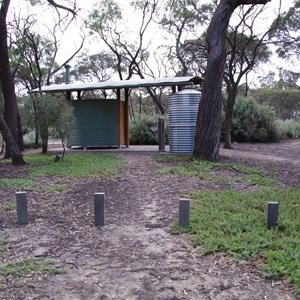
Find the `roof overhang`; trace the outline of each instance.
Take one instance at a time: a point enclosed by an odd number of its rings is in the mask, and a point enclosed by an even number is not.
[[[189,86],[198,85],[202,83],[202,78],[195,76],[191,77],[176,77],[170,78],[148,79],[126,80],[118,80],[120,81],[110,80],[102,82],[88,83],[74,83],[54,85],[45,86],[40,89],[35,89],[30,92],[32,93],[42,93],[40,92],[49,93],[67,92],[78,91],[96,90],[107,89],[124,89],[146,87],[173,86]]]

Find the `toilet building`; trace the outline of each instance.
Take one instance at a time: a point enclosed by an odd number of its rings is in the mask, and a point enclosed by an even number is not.
[[[164,86],[172,88],[172,92],[175,93],[183,87],[191,87],[202,83],[202,79],[198,77],[176,77],[172,78],[148,79],[129,80],[117,81],[111,80],[103,82],[93,83],[73,83],[45,86],[40,89],[31,90],[32,93],[63,93],[74,109],[70,136],[68,140],[68,146],[85,147],[129,147],[129,90],[135,88],[143,88],[160,87]],[[87,99],[82,97],[84,92],[90,91],[92,92],[99,90],[115,90],[116,97],[113,99]]]

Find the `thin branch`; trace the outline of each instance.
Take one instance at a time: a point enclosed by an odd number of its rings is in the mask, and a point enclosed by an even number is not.
[[[74,4],[74,8],[70,8],[66,6],[64,6],[55,2],[54,0],[47,0],[48,3],[54,7],[58,9],[61,9],[71,13],[74,17],[75,16],[77,15],[76,8],[76,1]]]

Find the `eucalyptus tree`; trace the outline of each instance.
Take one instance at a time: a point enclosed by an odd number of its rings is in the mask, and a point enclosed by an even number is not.
[[[8,44],[7,39],[8,35],[7,26],[7,16],[10,4],[10,0],[2,0],[0,10],[0,76],[1,88],[3,95],[4,109],[3,116],[0,117],[0,129],[7,146],[5,157],[12,157],[12,163],[16,165],[25,163],[21,151],[21,146],[19,141],[18,124],[18,113],[17,100],[14,87],[14,83],[10,68],[9,57]]]
[[[196,158],[211,161],[215,161],[219,160],[220,132],[221,106],[222,102],[222,84],[224,76],[224,72],[226,61],[226,35],[230,19],[235,9],[242,5],[250,5],[265,4],[271,0],[221,0],[217,7],[209,25],[206,36],[206,41],[208,53],[208,60],[204,76],[204,80],[202,92],[202,101],[200,102],[197,120],[196,128],[195,145],[193,154]]]
[[[116,73],[117,69],[117,64],[115,56],[111,53],[105,51],[101,51],[94,54],[89,55],[85,52],[83,55],[79,56],[76,64],[70,73],[72,77],[79,81],[86,82],[86,81],[91,82],[96,80],[100,82],[109,80]],[[108,97],[107,90],[101,90],[101,96],[105,99]],[[125,73],[125,67],[123,71]]]
[[[113,0],[103,0],[95,4],[92,12],[89,16],[88,25],[92,32],[97,35],[111,53],[115,56],[116,68],[120,80],[127,80],[136,75],[144,80],[145,76],[145,68],[147,68],[147,61],[149,57],[149,46],[151,42],[147,39],[146,35],[153,20],[155,11],[158,9],[159,0],[150,0],[145,1],[141,0],[131,1],[131,7],[136,11],[132,14],[137,18],[135,31],[129,32],[124,15],[122,10],[118,3]],[[147,90],[160,112],[164,115],[164,107],[152,88],[147,88]]]
[[[49,85],[54,79],[57,73],[64,69],[64,66],[70,62],[82,49],[85,39],[85,35],[81,29],[81,39],[79,45],[73,50],[69,56],[65,58],[62,62],[58,63],[57,59],[62,51],[61,42],[59,36],[65,35],[67,28],[65,27],[62,28],[61,24],[57,23],[52,27],[44,25],[45,28],[43,33],[39,32],[39,29],[44,26],[39,21],[39,24],[32,14],[22,18],[16,14],[13,19],[9,22],[10,32],[10,37],[12,45],[10,49],[11,59],[11,65],[14,70],[14,76],[18,83],[21,83],[28,91],[32,89],[39,88],[45,85]]]
[[[264,9],[253,5],[247,8],[242,7],[235,12],[234,20],[229,23],[229,29],[226,35],[226,63],[224,69],[224,93],[223,107],[225,112],[225,148],[231,148],[231,128],[233,109],[239,85],[243,79],[247,81],[247,75],[252,71],[261,63],[267,61],[271,53],[268,49],[268,35],[271,29],[267,29],[263,33],[259,34],[253,29]],[[174,46],[170,48],[169,56],[171,64],[176,66],[177,70],[177,74],[189,75],[194,74],[204,74],[208,58],[206,39],[207,30],[206,26],[212,18],[213,12],[217,6],[217,2],[199,5],[199,1],[185,1],[177,0],[167,2],[166,10],[160,23],[170,34],[174,36]]]
[[[279,89],[277,85],[277,88],[263,88],[255,90],[251,92],[252,97],[260,104],[266,104],[273,107],[276,113],[277,118],[284,120],[294,119],[299,120],[300,110],[300,91],[296,89]]]
[[[254,70],[260,64],[268,61],[272,53],[268,46],[269,41],[268,37],[269,33],[273,30],[272,26],[259,35],[256,31],[255,26],[260,16],[264,12],[265,6],[260,6],[252,5],[246,8],[240,7],[235,15],[236,21],[235,25],[230,25],[226,37],[225,45],[226,51],[226,60],[224,72],[224,81],[226,85],[226,96],[224,99],[225,123],[225,143],[224,147],[228,149],[232,149],[231,136],[231,129],[233,114],[233,110],[238,91],[238,87],[243,79],[246,81],[246,86],[248,86],[248,74]]]
[[[287,59],[292,55],[296,56],[299,60],[300,56],[299,48],[300,50],[300,0],[294,0],[291,7],[279,17],[279,22],[276,18],[273,22],[274,31],[270,32],[270,36],[273,40],[274,43],[278,46],[276,50],[277,54],[281,57]]]
[[[58,23],[54,24],[52,28],[46,27],[46,35],[38,32],[42,24],[38,24],[34,16],[28,16],[24,18],[15,15],[13,19],[9,23],[12,45],[10,49],[11,57],[11,66],[14,67],[14,77],[16,82],[24,86],[27,91],[38,88],[41,89],[41,86],[48,85],[53,81],[56,74],[62,70],[66,64],[70,62],[80,51],[84,45],[85,36],[82,32],[81,36],[82,38],[78,47],[74,49],[70,55],[61,63],[56,62],[61,51],[61,42],[58,36],[64,34],[67,28]],[[35,121],[35,146],[38,147],[39,141],[39,136],[42,135],[42,152],[47,154],[48,142],[48,130],[39,130],[42,116],[36,108],[41,105],[35,102],[40,98],[32,97],[33,111],[33,118]],[[47,105],[44,109],[47,110]]]
[[[207,53],[204,40],[204,34],[211,18],[215,7],[214,3],[206,4],[202,4],[198,1],[167,0],[164,3],[163,13],[157,11],[158,23],[168,34],[170,38],[165,41],[169,44],[165,45],[166,55],[169,59],[169,63],[173,68],[173,73],[177,76],[198,75],[204,73],[207,59]]]
[[[300,0],[294,0],[290,8],[280,16],[279,21],[274,20],[274,30],[270,33],[270,37],[272,41],[277,47],[276,52],[279,57],[290,63],[292,67],[290,69],[282,70],[281,71],[282,78],[287,85],[294,88],[299,89],[300,70],[298,64],[300,57]]]
[[[12,156],[12,163],[16,165],[25,163],[21,151],[21,146],[19,142],[18,123],[18,111],[17,100],[15,90],[14,80],[11,72],[11,68],[9,58],[9,52],[7,40],[9,34],[7,24],[7,17],[11,0],[1,0],[0,5],[0,58],[1,56],[0,65],[0,78],[4,102],[4,112],[0,119],[1,123],[1,128],[0,128],[7,146],[6,157]],[[31,4],[49,4],[57,10],[60,20],[68,20],[71,15],[71,20],[77,14],[75,2],[70,1],[66,2],[66,5],[62,5],[53,0],[30,0]],[[67,12],[61,16],[61,11]]]

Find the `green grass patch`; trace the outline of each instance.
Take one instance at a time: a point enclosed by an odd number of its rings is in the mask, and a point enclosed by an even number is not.
[[[8,201],[3,203],[0,203],[0,211],[11,211],[16,209],[16,202],[11,200]]]
[[[235,181],[243,183],[250,185],[267,186],[275,186],[275,181],[265,174],[258,168],[252,167],[248,167],[238,164],[229,163],[211,162],[195,160],[190,161],[185,161],[185,163],[179,166],[166,167],[157,171],[161,174],[177,174],[181,176],[192,177],[197,177],[208,180],[213,180],[223,185],[229,185],[231,181]],[[234,172],[230,178],[219,177],[215,174],[209,174],[213,170],[228,170]]]
[[[209,163],[211,162],[193,160],[183,164],[184,165],[178,166],[167,167],[157,171],[159,172],[157,173],[164,174],[177,174],[181,176],[192,177],[199,177],[204,179],[208,179],[209,177],[209,171],[214,167],[214,163]]]
[[[191,155],[179,155],[163,154],[159,154],[155,156],[155,160],[158,162],[184,162],[193,160]]]
[[[65,156],[63,161],[54,162],[54,157],[46,155],[31,155],[25,158],[27,162],[34,166],[28,172],[33,176],[46,176],[77,177],[91,177],[98,176],[105,177],[117,174],[120,168],[124,166],[124,163],[119,160],[116,154],[74,154]]]
[[[265,260],[262,269],[263,273],[268,277],[277,278],[284,276],[293,284],[298,295],[300,295],[300,190],[294,188],[278,190],[265,188],[257,192],[241,193],[227,190],[219,191],[197,191],[190,194],[192,201],[192,208],[189,227],[185,228],[177,227],[173,230],[181,232],[189,232],[193,241],[201,246],[206,254],[207,253],[223,251],[241,261],[256,261],[254,260],[261,257]],[[279,226],[271,230],[266,230],[266,206],[269,201],[279,202]]]
[[[27,189],[32,188],[36,186],[36,182],[34,180],[25,178],[1,178],[0,181],[0,188],[12,188]]]
[[[68,189],[69,185],[67,184],[50,184],[48,185],[39,187],[37,190],[40,192],[62,192]]]
[[[22,259],[24,260],[13,261],[6,264],[0,266],[0,279],[5,279],[9,277],[18,278],[22,278],[31,276],[35,275],[50,274],[59,274],[66,273],[66,270],[55,267],[55,263],[53,260],[31,259]]]

